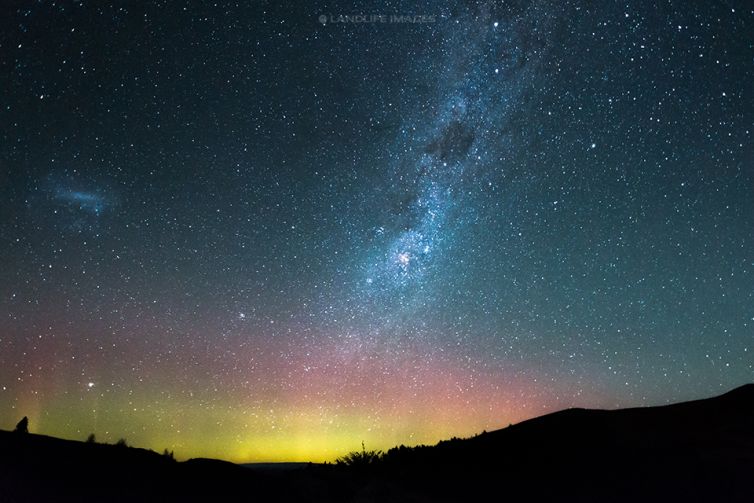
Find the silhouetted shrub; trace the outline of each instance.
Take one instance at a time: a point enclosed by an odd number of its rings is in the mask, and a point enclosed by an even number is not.
[[[94,433],[91,433],[87,438],[86,442],[89,443],[96,443],[96,438]]]
[[[369,451],[365,450],[364,442],[362,442],[362,451],[354,451],[336,460],[336,464],[341,465],[355,467],[363,467],[375,464],[381,460],[382,456],[382,452],[373,450]]]
[[[163,452],[163,456],[170,459],[171,460],[175,460],[173,451],[168,451],[167,447]]]
[[[29,432],[28,429],[28,417],[24,416],[17,424],[14,431],[17,433],[26,434]]]
[[[125,438],[122,438],[118,440],[115,445],[119,447],[129,447]]]

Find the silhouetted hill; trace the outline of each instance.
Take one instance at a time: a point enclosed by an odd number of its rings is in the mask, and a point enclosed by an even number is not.
[[[543,416],[469,439],[441,442],[437,447],[389,451],[384,462],[408,483],[427,487],[439,498],[485,493],[499,483],[507,494],[582,501],[612,501],[681,500],[685,501],[724,500],[754,501],[754,385],[749,384],[718,397],[664,406],[613,410],[570,409]]]
[[[72,441],[41,435],[0,431],[0,502],[45,501],[112,501],[116,502],[135,501],[199,501],[209,497],[232,496],[231,490],[252,483],[262,492],[268,487],[256,475],[235,464],[217,460],[193,459],[179,463],[168,457],[149,450],[124,446]]]
[[[483,442],[488,450],[503,447],[526,446],[527,450],[537,447],[548,450],[553,447],[586,449],[591,448],[602,450],[611,449],[622,454],[642,449],[700,449],[724,445],[741,445],[752,440],[754,412],[754,384],[749,384],[718,397],[663,406],[612,410],[570,409],[535,418],[483,436],[475,437],[474,442]]]
[[[718,397],[658,407],[611,410],[568,409],[468,439],[443,441],[434,447],[392,448],[379,462],[365,466],[300,465],[294,469],[249,468],[218,460],[195,459],[180,463],[146,449],[70,441],[39,435],[0,431],[0,501],[199,501],[233,499],[256,501],[513,501],[518,500],[593,501],[754,501],[754,385],[747,385]]]

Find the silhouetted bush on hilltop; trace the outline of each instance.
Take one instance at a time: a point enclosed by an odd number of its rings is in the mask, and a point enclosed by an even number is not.
[[[28,426],[28,417],[24,416],[17,424],[15,428],[14,432],[22,434],[26,434],[29,433]]]
[[[353,451],[336,460],[336,465],[355,467],[365,467],[377,464],[382,458],[382,451],[377,451],[373,450],[367,451],[365,448],[364,442],[362,442],[362,451]]]

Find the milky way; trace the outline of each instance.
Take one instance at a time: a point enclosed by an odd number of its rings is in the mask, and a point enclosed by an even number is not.
[[[470,180],[472,189],[479,183],[479,171],[493,170],[500,159],[491,156],[511,147],[502,133],[509,124],[511,103],[517,103],[522,92],[522,85],[536,70],[542,48],[534,49],[518,35],[525,29],[533,30],[535,26],[527,26],[533,17],[546,24],[547,15],[541,16],[535,5],[513,18],[499,23],[486,5],[469,17],[459,17],[444,37],[446,47],[435,64],[439,69],[435,92],[427,113],[402,125],[401,132],[411,130],[413,134],[407,138],[403,135],[392,145],[388,168],[391,194],[395,194],[394,206],[385,223],[375,230],[375,242],[369,243],[375,263],[367,268],[366,284],[384,295],[398,296],[405,302],[402,292],[418,285],[420,297],[424,293],[420,286],[428,275],[443,274],[432,266],[442,260],[443,248],[452,246],[454,233],[461,222],[455,211],[458,204],[475,204],[466,191]],[[460,23],[465,29],[456,29]]]
[[[538,1],[395,4],[272,6],[265,3],[81,2],[22,6],[2,17],[0,135],[0,428],[10,428],[26,414],[32,431],[82,440],[94,432],[99,440],[174,451],[178,457],[211,456],[237,461],[330,460],[364,444],[376,449],[470,435],[565,407],[617,407],[658,404],[710,395],[752,380],[754,327],[754,181],[751,8],[743,2],[602,3]]]

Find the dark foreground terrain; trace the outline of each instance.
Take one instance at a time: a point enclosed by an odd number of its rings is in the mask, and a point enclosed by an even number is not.
[[[576,409],[561,411],[469,439],[445,441],[433,447],[395,448],[379,459],[358,458],[352,466],[312,465],[282,470],[250,468],[216,460],[196,459],[180,462],[145,449],[71,441],[37,435],[0,431],[0,501],[359,501],[414,502],[437,501],[754,501],[754,383],[718,397],[667,406],[609,411]]]

